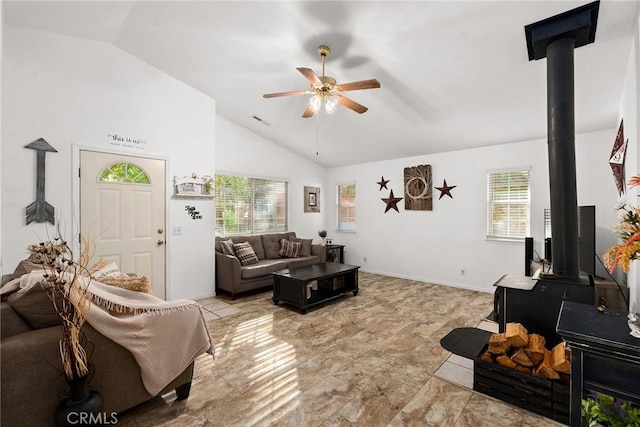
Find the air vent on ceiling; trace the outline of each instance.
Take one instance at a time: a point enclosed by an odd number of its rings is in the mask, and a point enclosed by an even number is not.
[[[253,115],[252,118],[261,123],[267,126],[270,126],[270,123],[267,122],[261,118],[255,115]]]

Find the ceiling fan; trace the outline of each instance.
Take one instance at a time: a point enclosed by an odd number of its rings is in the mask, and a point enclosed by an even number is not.
[[[315,72],[309,68],[298,67],[297,69],[311,84],[310,90],[304,91],[294,91],[264,94],[263,98],[270,98],[286,96],[295,96],[308,94],[313,95],[310,99],[307,107],[302,116],[304,118],[309,118],[319,111],[323,104],[328,113],[333,112],[338,103],[360,114],[366,112],[368,108],[340,94],[340,92],[377,88],[380,88],[380,83],[375,79],[364,80],[342,84],[337,84],[334,78],[325,75],[325,60],[331,51],[329,47],[325,45],[320,45],[317,50],[322,59],[322,76],[317,76]]]

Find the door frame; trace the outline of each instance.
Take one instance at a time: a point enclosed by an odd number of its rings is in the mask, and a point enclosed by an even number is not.
[[[170,162],[168,157],[150,152],[132,152],[124,150],[101,146],[78,144],[71,144],[72,150],[72,198],[71,202],[73,219],[72,224],[72,234],[73,238],[70,246],[74,254],[79,254],[80,248],[80,243],[77,237],[80,232],[80,181],[78,171],[80,167],[80,151],[91,151],[100,153],[152,159],[165,161],[165,192],[164,196],[165,216],[165,283],[165,300],[170,301],[172,298],[170,274],[171,258],[170,242],[171,236],[168,229],[168,224],[171,224],[170,211],[170,206],[172,190],[172,181],[170,175]]]

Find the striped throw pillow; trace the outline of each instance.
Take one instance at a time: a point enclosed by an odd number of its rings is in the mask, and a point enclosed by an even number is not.
[[[285,258],[293,258],[297,257],[300,251],[301,243],[299,242],[293,242],[289,240],[285,239],[280,239],[280,249],[278,253],[279,256]]]
[[[240,242],[242,243],[233,244],[233,248],[235,255],[239,260],[242,266],[258,263],[257,255],[249,243],[250,242]]]

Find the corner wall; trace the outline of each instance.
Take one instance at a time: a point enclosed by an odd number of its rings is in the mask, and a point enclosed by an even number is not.
[[[46,200],[56,208],[56,217],[66,238],[77,232],[77,220],[72,199],[72,168],[73,144],[140,155],[157,155],[168,158],[167,175],[213,174],[214,167],[215,123],[215,101],[203,94],[111,45],[92,41],[5,25],[3,33],[2,94],[2,225],[2,255],[5,273],[12,271],[18,261],[26,257],[26,246],[52,234],[54,226],[42,224],[25,224],[25,208],[35,198],[35,154],[23,146],[43,136],[59,152],[46,155]],[[202,220],[192,221],[184,211],[185,200],[172,200],[167,188],[167,232],[177,225],[184,227],[182,236],[167,235],[167,299],[207,297],[214,293],[213,246],[213,201],[196,201],[197,208],[204,214]],[[127,138],[147,141],[132,148],[116,145],[110,136],[115,134]]]
[[[624,120],[624,137],[629,140],[627,151],[625,172],[627,179],[635,175],[640,175],[640,88],[640,14],[639,14],[631,48],[620,105],[620,115],[618,122],[622,119]],[[631,263],[630,271],[627,278],[630,292],[630,308],[636,312],[640,311],[640,259]],[[625,198],[626,202],[636,206],[640,206],[640,186],[627,191]]]
[[[335,232],[335,220],[331,215],[326,217],[330,237],[337,243],[346,244],[346,262],[362,266],[362,270],[422,281],[491,292],[494,284],[503,274],[524,275],[524,243],[486,241],[486,171],[530,166],[531,205],[531,234],[537,254],[543,255],[544,223],[544,209],[550,206],[546,139],[451,152],[331,169],[327,170],[327,186],[331,197],[335,197],[335,184],[346,181],[357,181],[357,233]],[[615,129],[576,135],[576,156],[579,205],[596,205],[597,237],[597,251],[600,255],[613,241],[610,231],[614,221],[609,213],[618,200],[609,187],[614,186],[608,163],[609,151],[615,135]],[[393,210],[384,213],[385,203],[380,199],[388,197],[389,190],[380,191],[377,183],[383,175],[396,197],[403,197],[403,168],[430,163],[433,169],[433,211],[404,211],[404,200],[398,203],[399,213]],[[450,186],[457,186],[451,192],[453,199],[446,196],[439,199],[440,193],[435,187],[442,186],[444,178]],[[598,275],[605,275],[601,267]]]

